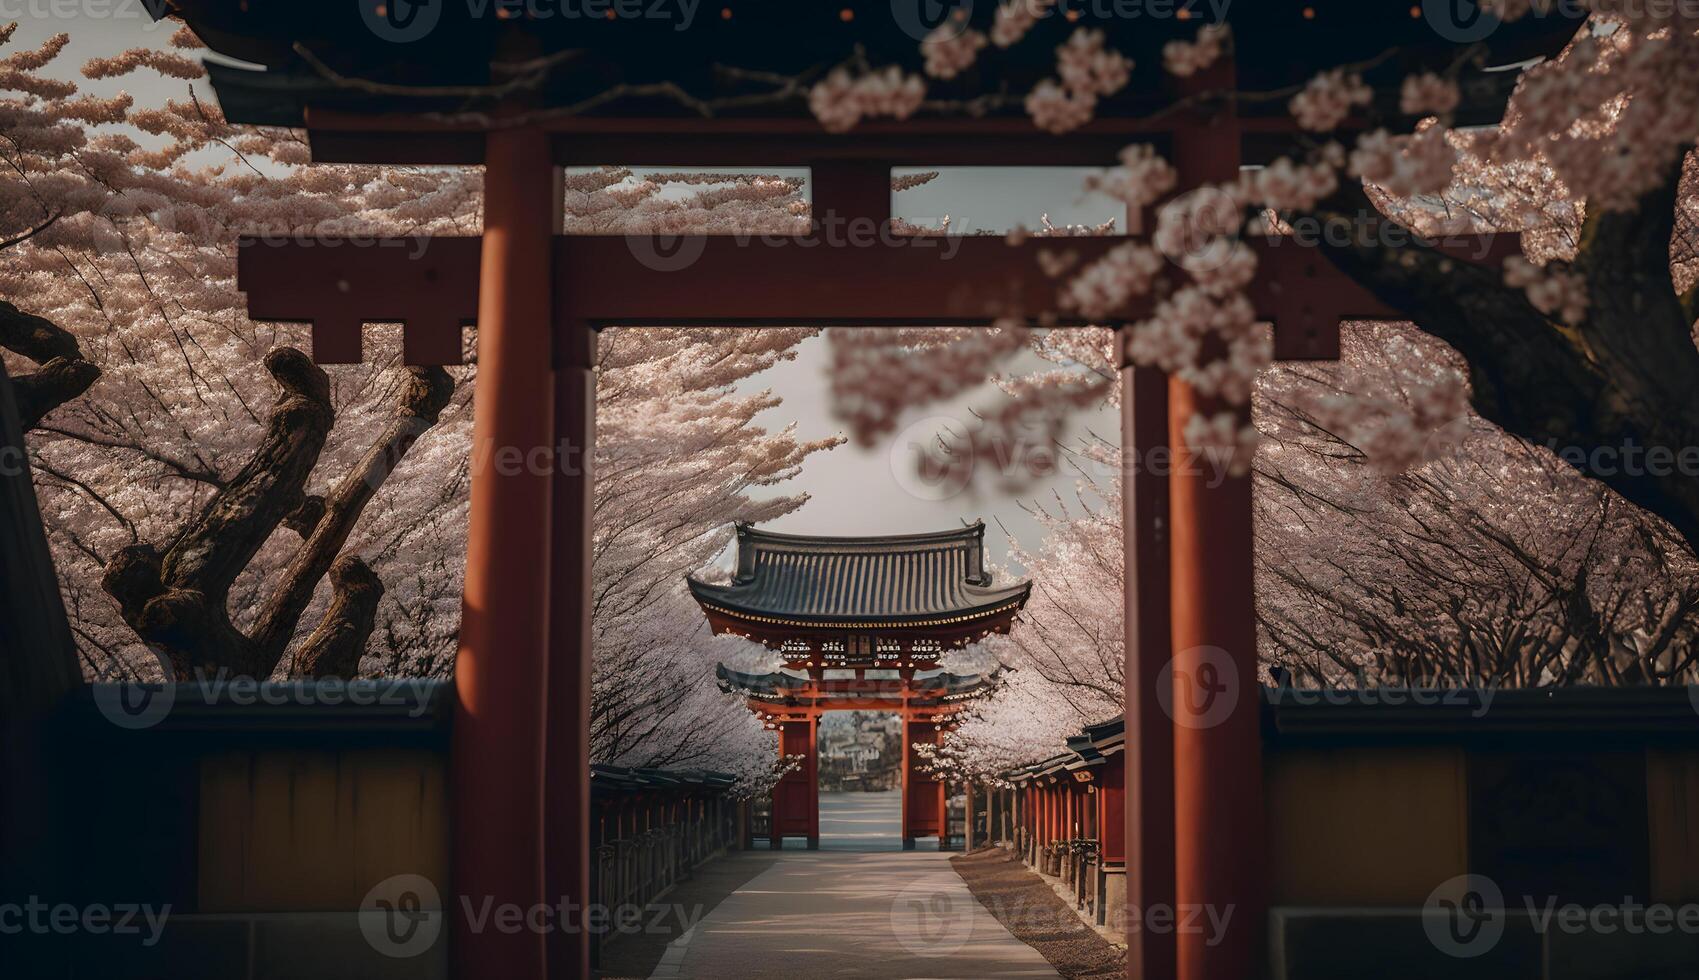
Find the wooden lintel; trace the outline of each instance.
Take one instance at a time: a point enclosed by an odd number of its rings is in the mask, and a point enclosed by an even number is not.
[[[1128,143],[1150,142],[1163,147],[1174,129],[1190,124],[1183,114],[1167,114],[1154,117],[1099,119],[1061,136],[1039,130],[1026,117],[944,118],[863,121],[851,133],[828,133],[812,118],[630,118],[579,116],[540,119],[533,124],[549,134],[554,162],[560,165],[798,167],[830,160],[882,160],[912,166],[1109,166]],[[310,107],[305,114],[313,161],[332,163],[475,165],[482,163],[484,135],[499,124],[483,115],[399,114],[366,115]],[[1298,131],[1290,115],[1242,120],[1241,128],[1248,143],[1284,147]],[[1245,159],[1260,162],[1269,154],[1250,151]]]
[[[1059,283],[1042,272],[1039,253],[1073,256],[1077,267],[1130,240],[1119,236],[1029,240],[1013,246],[1000,237],[897,237],[828,231],[810,238],[721,236],[669,238],[648,236],[556,236],[554,250],[555,331],[612,326],[979,326],[1001,317],[1031,318],[1058,308]],[[358,361],[362,323],[403,322],[406,363],[453,364],[461,360],[461,328],[476,321],[479,238],[403,238],[340,243],[323,240],[246,242],[239,251],[237,286],[247,294],[251,318],[313,323],[314,359],[322,363]],[[1396,319],[1402,316],[1332,267],[1320,250],[1287,238],[1251,239],[1259,257],[1259,274],[1248,292],[1260,316],[1275,325],[1275,357],[1284,360],[1330,359],[1338,355],[1337,324],[1346,319]],[[1441,248],[1461,261],[1493,262],[1517,247],[1517,235],[1458,238]],[[1129,304],[1117,320],[1128,323],[1151,314],[1149,299]],[[1063,326],[1085,324],[1078,317],[1059,320]]]

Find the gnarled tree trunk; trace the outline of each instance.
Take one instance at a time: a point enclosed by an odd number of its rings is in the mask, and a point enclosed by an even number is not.
[[[218,671],[263,678],[275,672],[319,581],[329,573],[334,595],[322,621],[301,648],[295,667],[314,676],[354,673],[371,631],[383,585],[358,556],[340,553],[362,511],[409,448],[433,425],[452,394],[453,382],[441,368],[411,368],[389,425],[328,498],[307,497],[304,489],[335,420],[327,375],[302,352],[282,347],[267,356],[264,364],[281,388],[263,439],[241,471],[221,488],[163,549],[149,542],[124,548],[109,562],[101,585],[119,602],[125,620],[179,679]],[[249,635],[232,625],[227,606],[231,586],[280,524],[296,530],[305,539]]]

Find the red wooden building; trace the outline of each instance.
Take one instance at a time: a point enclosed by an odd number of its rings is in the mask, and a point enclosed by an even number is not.
[[[744,692],[751,709],[779,734],[780,754],[801,757],[801,764],[783,776],[773,792],[770,844],[777,849],[785,836],[806,837],[811,850],[819,844],[818,727],[826,710],[887,710],[902,717],[902,838],[907,849],[920,837],[946,838],[946,784],[918,771],[915,744],[934,743],[964,702],[994,686],[994,677],[938,673],[939,658],[993,633],[1007,633],[1030,592],[1030,582],[996,585],[984,565],[983,522],[934,533],[871,537],[823,537],[772,533],[741,524],[737,529],[737,566],[730,583],[713,584],[692,578],[687,582],[716,634],[738,634],[779,652],[785,671],[756,675],[717,668],[722,688]]]
[[[1126,748],[1124,719],[1118,717],[1089,726],[1067,740],[1067,752],[1002,775],[1001,784],[988,789],[984,822],[988,841],[1007,845],[1036,870],[1061,878],[1075,894],[1078,907],[1089,910],[1098,925],[1123,928],[1127,906],[1126,782],[1122,754]]]

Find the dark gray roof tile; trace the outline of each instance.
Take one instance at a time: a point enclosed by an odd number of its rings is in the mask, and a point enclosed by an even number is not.
[[[734,612],[792,621],[908,621],[986,613],[1013,604],[1025,603],[1030,583],[992,586],[992,575],[984,568],[984,524],[978,522],[960,529],[922,534],[869,537],[829,537],[782,534],[737,526],[738,567],[730,585],[715,585],[691,578],[688,585],[699,601]]]

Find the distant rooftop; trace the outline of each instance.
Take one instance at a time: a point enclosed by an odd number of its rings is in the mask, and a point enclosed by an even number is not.
[[[1028,598],[1030,582],[996,585],[984,565],[984,523],[978,522],[961,528],[933,533],[861,537],[827,537],[775,533],[740,524],[737,529],[737,569],[730,584],[719,585],[688,578],[689,588],[705,609],[737,619],[766,625],[864,629],[895,626],[939,626],[1018,610]]]

